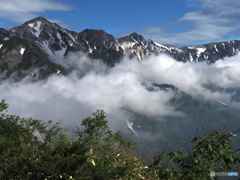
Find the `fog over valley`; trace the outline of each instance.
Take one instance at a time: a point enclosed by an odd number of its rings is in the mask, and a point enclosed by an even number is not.
[[[156,56],[152,56],[141,61],[134,59],[129,59],[126,55],[121,63],[112,68],[108,68],[100,61],[90,59],[83,53],[70,54],[67,58],[61,60],[62,63],[69,67],[75,67],[75,70],[70,74],[66,76],[54,75],[43,81],[31,82],[27,78],[17,83],[12,83],[8,80],[2,81],[0,87],[1,95],[1,99],[6,99],[8,104],[10,105],[8,113],[45,120],[62,121],[65,127],[70,129],[80,124],[81,120],[90,115],[98,109],[103,109],[108,116],[110,127],[116,130],[125,126],[127,121],[131,122],[133,120],[130,112],[139,113],[156,120],[162,121],[165,116],[182,117],[187,115],[176,108],[171,102],[176,93],[174,89],[150,91],[142,84],[144,83],[151,86],[153,83],[162,84],[170,84],[187,94],[195,98],[208,102],[212,102],[235,108],[240,108],[240,103],[236,97],[239,90],[240,82],[240,73],[238,69],[240,66],[240,55],[238,55],[220,60],[213,64],[208,64],[204,62],[198,63],[188,63],[179,62],[167,55],[163,54]]]

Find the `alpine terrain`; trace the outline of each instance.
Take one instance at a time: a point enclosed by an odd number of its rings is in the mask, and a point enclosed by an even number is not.
[[[66,76],[76,69],[76,67],[67,62],[72,53],[84,53],[95,63],[101,62],[107,66],[109,71],[120,64],[126,56],[132,60],[128,62],[136,61],[143,62],[149,57],[164,54],[175,59],[178,62],[197,64],[205,61],[207,65],[212,66],[220,60],[229,57],[234,57],[240,51],[240,41],[236,40],[190,46],[178,47],[167,44],[160,44],[137,33],[133,33],[121,38],[116,38],[102,30],[87,29],[80,32],[76,32],[66,29],[55,23],[49,21],[43,17],[37,17],[11,29],[0,29],[0,75],[1,83],[5,80],[10,79],[16,83],[27,77],[36,82],[40,80],[45,80],[53,74],[60,76]],[[120,107],[128,114],[130,114],[131,120],[126,120],[124,132],[129,138],[148,144],[143,151],[150,150],[154,148],[167,150],[180,148],[185,149],[190,145],[185,141],[179,141],[179,138],[186,139],[216,128],[223,127],[227,124],[226,128],[233,130],[240,125],[240,113],[237,107],[229,106],[227,102],[217,101],[209,101],[201,97],[196,97],[188,93],[184,88],[178,87],[170,82],[165,82],[161,83],[152,81],[146,82],[144,81],[139,84],[153,94],[164,92],[172,95],[171,100],[167,104],[182,114],[179,116],[150,116],[126,107]],[[240,89],[237,87],[227,88],[215,86],[213,83],[206,83],[205,87],[208,91],[215,92],[216,97],[218,92],[223,92],[232,94],[237,103],[240,98]],[[149,109],[153,108],[150,99],[148,105],[141,109]],[[115,97],[121,96],[121,94],[116,94]],[[150,74],[153,72],[148,72],[145,74]],[[136,106],[142,104],[139,102]]]

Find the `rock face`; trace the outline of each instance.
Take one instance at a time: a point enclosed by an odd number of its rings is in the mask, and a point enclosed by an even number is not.
[[[49,22],[48,20],[42,17],[38,17],[25,23],[20,26],[15,27],[10,30],[11,36],[16,35],[36,43],[48,54],[53,57],[56,56],[65,56],[70,52],[83,51],[89,54],[90,57],[102,59],[106,63],[111,66],[114,66],[124,54],[130,54],[130,57],[134,57],[141,60],[153,54],[165,53],[175,58],[176,60],[185,62],[188,61],[194,62],[205,61],[212,63],[227,56],[233,56],[240,50],[240,41],[234,41],[217,43],[213,43],[189,47],[179,47],[163,44],[159,44],[136,33],[131,34],[122,38],[116,39],[111,35],[102,30],[87,29],[79,33],[67,30],[54,23]]]
[[[0,28],[0,40],[4,40],[5,38],[9,38],[10,34],[9,31],[6,30],[2,28]]]
[[[135,58],[141,61],[151,55],[157,55],[161,53],[167,54],[179,61],[186,62],[188,61],[193,62],[198,62],[205,61],[209,63],[213,63],[218,60],[227,57],[233,56],[237,54],[240,48],[240,41],[236,40],[232,41],[216,43],[212,43],[195,46],[178,47],[165,44],[159,44],[136,33],[133,33],[127,36],[118,39],[107,33],[103,30],[99,30],[87,29],[79,33],[65,29],[55,23],[52,23],[43,17],[38,17],[29,21],[28,21],[21,25],[8,30],[0,28],[0,69],[5,70],[10,70],[15,68],[24,61],[43,62],[42,58],[51,63],[61,64],[58,58],[65,58],[69,53],[81,51],[87,53],[89,57],[96,59],[100,59],[108,65],[110,66],[114,66],[120,62],[122,57],[127,54],[132,58]],[[31,50],[37,54],[46,54],[44,55],[35,55],[37,58],[30,60],[26,59],[30,57],[25,54]]]
[[[49,54],[51,55],[59,52],[60,51],[67,50],[65,49],[69,46],[73,46],[74,44],[77,33],[71,32],[65,29],[54,23],[49,22],[49,21],[42,17],[38,17],[38,18],[28,21],[20,26],[15,27],[10,30],[11,35],[14,36],[18,36],[23,38],[26,39],[31,42],[36,43],[45,51]]]
[[[65,74],[66,70],[60,66],[56,64],[52,63],[47,54],[40,48],[35,44],[33,44],[26,40],[17,36],[13,36],[8,39],[2,40],[0,42],[0,79],[4,79],[11,76],[16,81],[21,79],[28,75],[31,76],[33,80],[43,79],[53,73]]]

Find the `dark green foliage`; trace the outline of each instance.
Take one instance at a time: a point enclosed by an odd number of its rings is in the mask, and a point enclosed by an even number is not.
[[[180,178],[189,179],[195,177],[196,180],[199,177],[207,179],[210,179],[209,175],[211,171],[216,172],[227,172],[231,170],[237,171],[240,170],[240,157],[235,153],[240,150],[236,150],[234,151],[230,143],[231,143],[232,137],[238,130],[234,133],[230,133],[222,130],[215,130],[205,134],[201,136],[196,137],[192,140],[193,146],[193,150],[192,154],[185,156],[180,152],[174,151],[169,154],[170,158],[176,163],[179,163],[179,169],[173,172]]]
[[[83,131],[77,130],[78,139],[73,141],[69,139],[62,129],[59,123],[47,122],[43,122],[39,120],[26,119],[11,115],[1,114],[0,121],[0,179],[69,179],[72,177],[79,180],[86,179],[114,179],[122,177],[137,176],[140,172],[132,173],[133,169],[140,167],[142,163],[132,153],[132,148],[134,144],[125,140],[119,132],[113,133],[107,125],[106,117],[103,111],[97,111],[93,113],[94,117],[88,117],[82,121]],[[3,100],[0,105],[1,113],[8,108],[7,104]]]
[[[0,121],[0,179],[59,179],[60,175],[65,179],[69,179],[70,175],[81,168],[82,163],[86,162],[86,155],[87,149],[77,142],[71,142],[66,135],[62,131],[58,123],[56,124],[50,122],[46,123],[38,120],[20,118],[20,117],[11,115],[1,114]],[[0,105],[1,111],[7,108],[7,106],[3,100]],[[33,134],[39,134],[36,136]]]
[[[119,132],[113,133],[108,126],[105,113],[101,110],[96,111],[93,116],[85,119],[81,122],[81,127],[77,129],[76,134],[78,136],[76,140],[71,140],[60,126],[60,123],[46,122],[29,118],[27,119],[12,115],[5,114],[8,106],[3,99],[0,104],[0,179],[67,179],[111,180],[126,179],[174,179],[213,179],[210,175],[210,171],[219,172],[235,171],[240,170],[240,157],[236,154],[239,150],[233,150],[231,143],[233,137],[239,130],[232,133],[227,132],[223,130],[215,130],[200,136],[198,136],[191,140],[193,147],[191,153],[185,155],[179,151],[172,151],[167,155],[161,153],[154,156],[151,163],[147,166],[145,162],[138,157],[134,148],[136,144],[125,140]]]

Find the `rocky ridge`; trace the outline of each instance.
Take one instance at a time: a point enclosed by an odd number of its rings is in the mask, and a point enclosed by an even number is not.
[[[23,39],[29,43],[37,45],[44,52],[40,52],[47,54],[51,63],[59,64],[58,59],[66,57],[69,53],[82,51],[88,54],[88,56],[94,59],[100,59],[109,66],[114,66],[120,62],[123,56],[127,54],[131,58],[135,58],[140,61],[152,55],[157,55],[161,53],[167,54],[179,61],[186,62],[198,62],[205,61],[209,63],[213,63],[217,60],[236,55],[239,51],[240,47],[240,41],[237,40],[217,43],[212,43],[195,46],[190,46],[178,47],[170,45],[157,43],[136,33],[133,33],[127,36],[120,38],[116,38],[102,30],[87,29],[81,32],[76,32],[68,30],[55,23],[52,23],[43,17],[38,17],[33,19],[11,29],[10,30],[0,29],[0,47],[1,61],[0,65],[5,63],[10,69],[16,67],[16,64],[19,64],[25,56],[24,53],[28,51],[28,47],[17,43],[7,43],[13,38],[17,41],[23,41],[19,39]],[[6,65],[0,68],[1,69],[6,69]],[[12,48],[5,48],[11,44]],[[41,50],[35,49],[35,53]],[[14,37],[19,37],[18,39]]]

